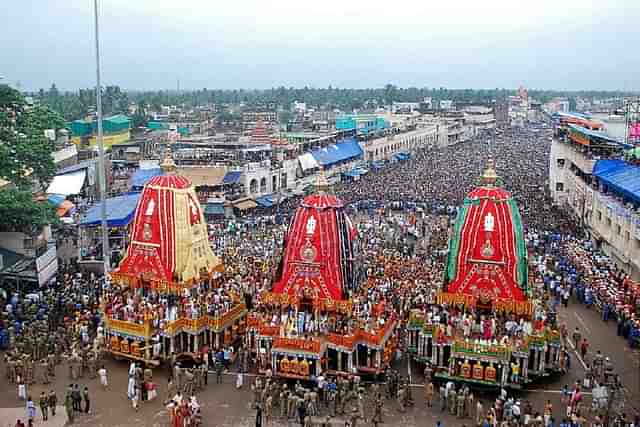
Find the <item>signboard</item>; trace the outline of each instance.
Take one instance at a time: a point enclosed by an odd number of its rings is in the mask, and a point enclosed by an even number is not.
[[[39,285],[42,285],[46,283],[57,273],[58,265],[57,253],[56,246],[52,245],[45,253],[36,259],[36,269],[38,280]]]
[[[45,268],[50,264],[57,258],[57,253],[55,244],[54,246],[49,247],[47,251],[42,255],[36,259],[36,271],[39,272]]]
[[[56,256],[52,262],[43,269],[38,271],[38,284],[43,285],[47,283],[57,272],[58,266],[58,261]]]

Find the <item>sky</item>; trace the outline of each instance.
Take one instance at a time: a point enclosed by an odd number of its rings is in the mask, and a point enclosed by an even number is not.
[[[491,88],[519,88],[575,90],[640,90],[640,57],[636,51],[640,43],[640,0],[342,0],[99,0],[102,71],[103,84],[131,90],[175,89],[179,80],[181,89],[216,89],[290,87],[381,87],[389,83],[404,87]],[[95,86],[94,16],[92,0],[2,0],[0,20],[0,82],[18,84],[23,91],[49,87],[53,83],[64,91]]]

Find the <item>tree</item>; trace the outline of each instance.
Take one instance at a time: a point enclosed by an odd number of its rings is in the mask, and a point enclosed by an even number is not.
[[[139,127],[143,127],[147,125],[147,117],[145,111],[145,107],[144,103],[140,102],[137,105],[137,106],[136,110],[132,117],[132,126],[135,128]]]
[[[6,87],[0,87],[0,177],[13,183],[17,188],[0,191],[0,230],[31,232],[39,229],[44,225],[55,222],[56,218],[54,207],[46,202],[40,203],[33,200],[32,187],[34,183],[46,185],[56,171],[51,154],[55,144],[44,136],[44,131],[48,129],[60,129],[64,127],[64,121],[60,115],[44,106],[38,106],[30,109],[26,107],[22,95],[16,90]]]
[[[18,231],[31,234],[37,232],[44,226],[54,223],[58,220],[54,206],[47,202],[38,202],[34,201],[31,192],[16,188],[7,190],[0,191],[0,219],[0,231]]]
[[[21,94],[17,91],[13,89],[10,86],[2,84],[4,85],[0,85],[0,109],[7,108],[13,105],[19,104],[23,104],[24,100]]]
[[[395,86],[391,84],[387,84],[384,89],[384,98],[386,103],[390,105],[394,100],[395,98],[396,100],[398,90]]]

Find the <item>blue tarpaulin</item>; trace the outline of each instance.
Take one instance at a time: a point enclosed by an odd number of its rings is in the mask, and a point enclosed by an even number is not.
[[[255,199],[256,202],[259,206],[267,208],[273,206],[274,202],[274,196],[272,195],[265,195],[267,196],[262,196]]]
[[[159,168],[143,169],[138,169],[132,176],[132,188],[137,189],[141,189],[148,181],[157,176],[162,175],[162,170],[158,167]]]
[[[67,198],[63,195],[57,194],[52,194],[48,196],[48,199],[49,203],[50,203],[56,207],[59,207],[66,199]]]
[[[231,184],[235,183],[239,181],[241,176],[241,172],[237,171],[231,171],[226,173],[223,179],[222,184]]]
[[[346,177],[350,177],[352,178],[359,177],[360,175],[359,171],[355,170],[350,170],[352,171],[343,172],[342,175]]]
[[[355,139],[349,139],[323,148],[317,149],[311,152],[312,155],[320,166],[327,166],[346,160],[350,160],[363,156],[363,150]]]
[[[368,172],[366,169],[359,168],[355,168],[351,170],[346,172],[343,172],[343,175],[347,177],[355,178],[365,174]]]
[[[628,163],[622,160],[598,160],[594,167],[593,174],[606,185],[610,187],[615,191],[639,204],[640,202],[640,167]]]
[[[204,213],[207,215],[224,215],[224,203],[207,203],[205,207],[205,209]]]
[[[404,152],[399,152],[393,155],[393,156],[396,160],[401,161],[405,161],[409,159],[410,157],[410,155],[408,153]]]
[[[107,221],[108,227],[120,227],[128,225],[133,219],[135,212],[141,193],[132,193],[124,195],[106,199]],[[101,225],[101,207],[98,202],[89,209],[79,224],[85,226],[97,226]]]
[[[373,161],[371,165],[372,168],[376,170],[383,169],[385,166],[384,162],[380,161]]]

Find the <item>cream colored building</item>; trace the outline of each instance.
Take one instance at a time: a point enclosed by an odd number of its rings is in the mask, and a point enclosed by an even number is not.
[[[621,268],[628,273],[636,280],[640,280],[640,212],[631,205],[623,202],[622,198],[613,193],[605,193],[593,175],[596,162],[599,160],[589,148],[574,144],[561,138],[554,138],[551,147],[549,170],[549,187],[554,202],[570,212],[586,229],[595,243]]]
[[[386,136],[361,143],[364,153],[364,160],[371,161],[390,160],[394,154],[401,152],[413,152],[421,149],[438,146],[442,128],[446,131],[446,127],[437,122],[431,123],[425,124],[413,131]]]

